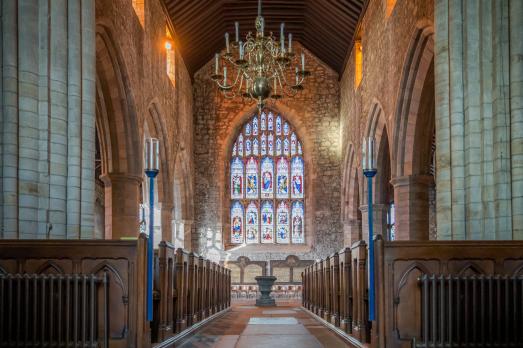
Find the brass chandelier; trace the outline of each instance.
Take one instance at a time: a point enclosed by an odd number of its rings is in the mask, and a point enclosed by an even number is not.
[[[280,38],[279,43],[270,31],[267,37],[264,32],[265,22],[261,14],[261,0],[258,0],[258,14],[255,22],[256,34],[254,35],[250,31],[246,36],[245,41],[240,40],[239,29],[239,22],[235,22],[235,41],[230,44],[229,33],[225,33],[226,50],[224,54],[216,53],[214,74],[210,78],[215,81],[219,89],[226,98],[233,98],[239,96],[250,99],[256,100],[259,109],[262,109],[267,98],[277,100],[287,96],[293,96],[304,88],[303,83],[310,72],[305,69],[305,57],[302,51],[300,58],[300,63],[292,48],[292,34],[288,33],[288,41],[285,40],[284,28],[285,24],[281,22],[280,31]],[[234,77],[232,81],[228,79],[228,71]],[[221,60],[223,69],[219,69]]]

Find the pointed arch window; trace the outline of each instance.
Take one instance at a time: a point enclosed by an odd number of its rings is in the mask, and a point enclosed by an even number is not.
[[[305,202],[304,181],[305,163],[303,159],[302,144],[291,124],[281,116],[271,111],[265,111],[260,115],[255,115],[246,122],[232,146],[230,172],[230,220],[231,224],[230,239],[231,244],[271,244],[305,244]]]

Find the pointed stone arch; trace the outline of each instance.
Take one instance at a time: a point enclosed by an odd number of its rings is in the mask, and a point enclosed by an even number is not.
[[[431,192],[435,193],[433,170],[435,122],[434,61],[434,32],[432,26],[424,23],[417,27],[412,36],[411,43],[406,55],[398,97],[394,128],[393,153],[393,159],[394,167],[392,171],[396,206],[396,215],[397,239],[419,240],[429,239],[429,199]],[[435,210],[433,214],[435,222]]]
[[[343,163],[342,186],[342,222],[344,226],[344,242],[346,246],[350,246],[354,242],[361,239],[361,213],[359,209],[360,205],[360,201],[359,182],[360,178],[358,169],[356,152],[352,143],[349,142]]]
[[[377,174],[373,180],[373,213],[374,233],[383,235],[385,239],[389,239],[387,235],[387,214],[393,195],[392,188],[390,184],[391,176],[391,161],[389,135],[385,113],[380,102],[375,99],[371,106],[364,134],[365,138],[370,137],[374,137],[375,141]],[[362,205],[360,209],[362,212],[363,238],[368,241],[368,202],[367,195],[368,185],[364,182],[361,186],[362,190],[361,201]]]
[[[279,114],[291,124],[302,144],[303,150],[303,158],[305,163],[304,178],[305,183],[304,187],[305,195],[304,200],[306,209],[305,220],[305,243],[309,250],[316,242],[314,237],[316,234],[314,221],[315,203],[313,198],[315,188],[313,184],[316,176],[313,155],[314,140],[311,135],[307,130],[308,125],[304,121],[299,112],[280,101],[266,108],[275,114]],[[223,222],[221,228],[222,234],[221,239],[225,245],[228,237],[230,239],[228,232],[230,229],[230,198],[228,192],[230,192],[230,181],[228,177],[230,169],[230,160],[232,153],[233,144],[241,131],[247,120],[259,111],[256,105],[248,105],[234,115],[231,121],[231,131],[227,133],[226,139],[223,141],[219,150],[218,163],[225,163],[225,166],[219,166],[219,175],[222,179],[219,189],[222,207],[219,212],[219,219]],[[250,246],[242,249],[245,252]],[[302,245],[297,247],[303,248],[305,246]]]
[[[138,213],[142,166],[141,155],[141,141],[139,135],[139,127],[134,100],[129,93],[129,80],[120,50],[109,28],[102,23],[97,23],[96,28],[96,130],[98,134],[102,165],[102,172],[101,179],[104,183],[105,237],[117,239],[124,236],[135,236],[138,232]]]

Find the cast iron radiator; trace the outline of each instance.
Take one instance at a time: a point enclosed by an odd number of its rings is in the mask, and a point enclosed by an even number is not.
[[[108,283],[106,273],[102,276],[77,274],[70,275],[34,274],[0,274],[0,347],[108,347]]]
[[[481,276],[423,275],[418,279],[421,290],[421,321],[421,339],[413,342],[413,347],[419,348],[442,347],[523,347],[523,276]]]

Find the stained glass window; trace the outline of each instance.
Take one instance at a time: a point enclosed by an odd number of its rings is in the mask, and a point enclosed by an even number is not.
[[[243,127],[232,147],[230,173],[230,187],[231,208],[230,212],[231,232],[231,244],[254,244],[261,243],[300,244],[305,243],[305,231],[304,176],[305,164],[303,159],[302,144],[291,124],[281,116],[270,111],[265,111],[259,116],[254,115]]]

